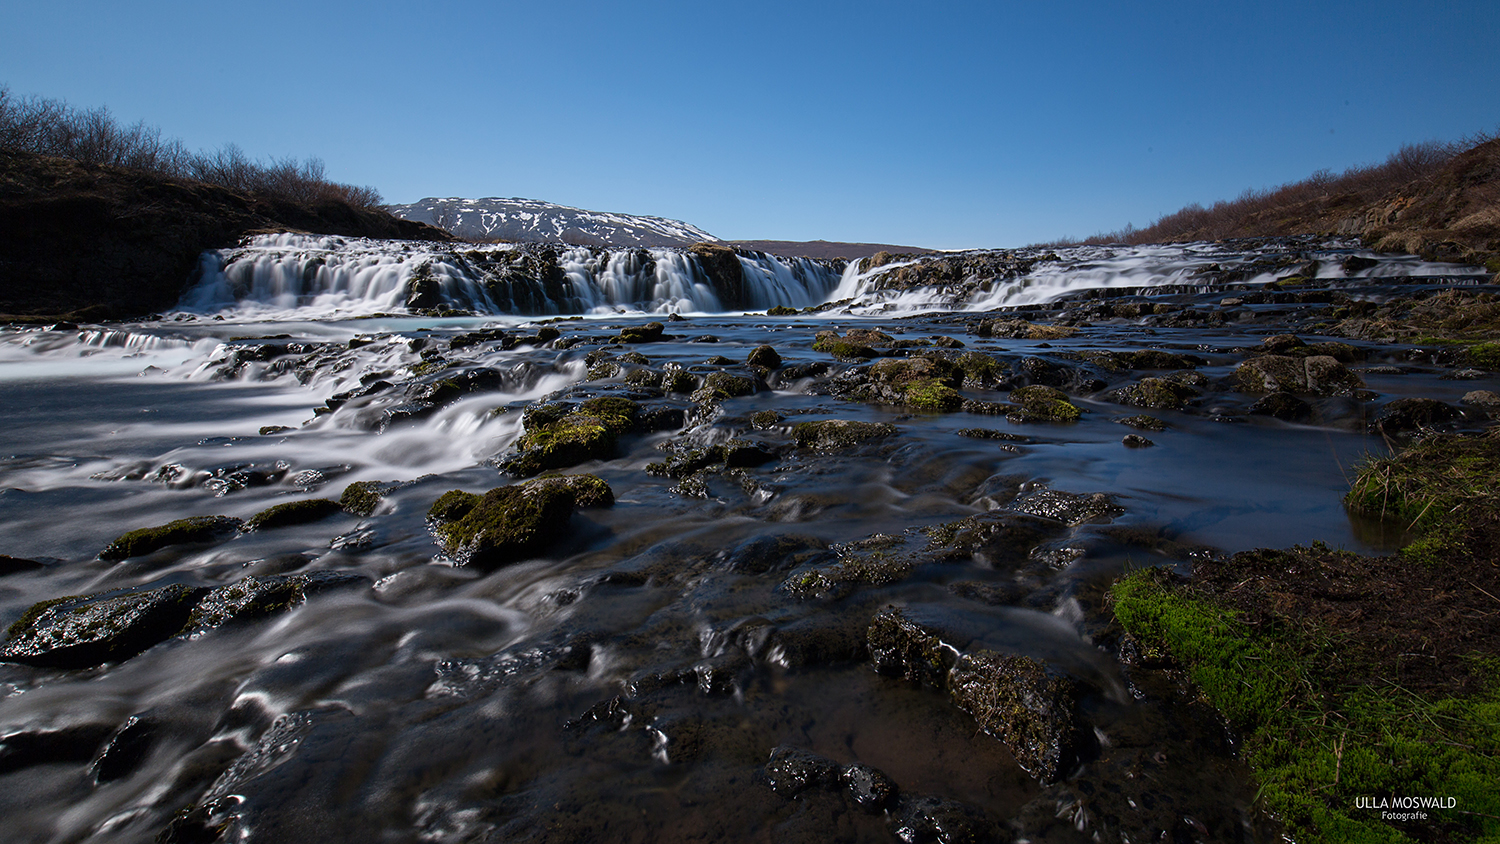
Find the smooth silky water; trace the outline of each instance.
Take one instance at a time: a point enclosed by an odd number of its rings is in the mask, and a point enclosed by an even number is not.
[[[370,278],[348,271],[315,294],[289,292],[287,257],[252,256],[259,269],[221,270],[186,297],[183,313],[112,329],[19,329],[0,332],[0,553],[47,562],[45,570],[0,578],[0,618],[9,623],[37,600],[176,582],[215,587],[248,575],[330,570],[367,576],[370,587],[321,596],[282,616],[170,641],[114,666],[68,671],[0,664],[0,735],[120,723],[144,712],[161,725],[141,765],[127,777],[99,785],[76,760],[0,771],[0,814],[13,841],[151,840],[181,808],[215,797],[235,800],[249,840],[789,840],[824,830],[827,838],[889,840],[885,819],[783,800],[758,777],[769,750],[783,743],[882,769],[906,792],[960,800],[1005,822],[1042,792],[1001,746],[941,694],[882,677],[852,658],[798,663],[768,631],[812,631],[832,654],[851,649],[876,611],[893,602],[944,627],[958,644],[1043,658],[1098,690],[1084,705],[1101,734],[1146,728],[1117,662],[1088,639],[1084,617],[1102,585],[1131,565],[1188,565],[1194,556],[1317,541],[1369,554],[1390,540],[1348,519],[1339,501],[1360,458],[1388,447],[1358,424],[1296,425],[1244,414],[1252,397],[1213,392],[1221,413],[1151,411],[1169,425],[1150,448],[1126,449],[1117,419],[1140,411],[1084,396],[1079,424],[1013,424],[993,415],[931,414],[838,400],[815,378],[723,402],[719,413],[687,429],[624,438],[617,458],[581,465],[613,487],[614,507],[574,513],[570,534],[539,557],[491,572],[446,564],[425,525],[427,507],[450,488],[480,492],[511,481],[492,464],[520,435],[520,408],[585,381],[590,343],[566,350],[468,346],[461,358],[506,374],[503,389],[468,395],[423,418],[376,426],[381,396],[314,413],[328,398],[383,376],[396,383],[422,357],[412,348],[492,325],[532,331],[528,316],[335,319],[351,310],[384,311],[410,262],[357,253],[346,257]],[[1160,347],[1209,357],[1204,374],[1217,381],[1234,367],[1229,348],[1257,345],[1264,335],[1234,330],[1146,334],[1117,324],[1048,343],[973,338],[940,297],[860,295],[867,278],[852,270],[789,294],[786,268],[763,298],[794,305],[854,296],[844,311],[782,318],[706,313],[676,287],[636,308],[595,295],[583,321],[554,323],[565,334],[605,338],[664,309],[693,315],[665,325],[677,339],[627,348],[691,371],[716,354],[741,363],[756,345],[772,344],[787,363],[840,363],[810,347],[819,329],[880,328],[903,340],[947,336],[996,355],[1056,355],[1075,350]],[[1045,567],[1008,560],[926,564],[894,582],[821,599],[789,596],[787,553],[931,527],[1006,506],[1007,494],[1039,488],[1110,496],[1124,511],[1111,520],[1058,531],[1063,563]],[[354,480],[404,481],[368,519],[349,515],[106,564],[94,556],[122,532],[199,514],[247,517],[280,501],[337,495]],[[645,470],[671,439],[710,444],[736,436],[786,443],[792,423],[829,418],[890,422],[901,432],[886,445],[815,454],[791,448],[745,477],[713,476],[700,498]],[[323,366],[299,375],[249,361],[226,377],[226,354],[262,336],[339,346]],[[1152,255],[1080,255],[1079,286],[1140,285]],[[1427,395],[1498,386],[1493,378],[1456,386],[1416,367],[1412,374],[1368,381],[1375,390]],[[1202,246],[1168,255],[1155,283],[1181,285],[1184,265],[1227,258],[1223,248]],[[1008,605],[964,599],[950,586],[962,582],[1019,590]],[[1213,769],[1226,804],[1253,797],[1242,774]],[[1050,267],[1022,297],[1069,292],[1064,271]],[[1209,763],[1183,758],[1170,774],[1188,789]],[[248,486],[213,482],[247,466],[269,474]],[[978,426],[1021,436],[1017,441],[971,439],[955,432]],[[785,420],[766,432],[750,427],[750,414],[774,408]],[[1175,553],[1121,539],[1128,532],[1168,539]],[[284,237],[255,247],[312,251],[308,241]],[[321,241],[325,271],[339,243]]]

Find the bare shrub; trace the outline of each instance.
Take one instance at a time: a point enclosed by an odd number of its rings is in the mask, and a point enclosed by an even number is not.
[[[61,101],[33,96],[16,97],[7,86],[0,85],[0,148],[72,159],[85,163],[126,167],[171,177],[195,179],[251,195],[303,203],[340,202],[365,209],[379,206],[384,200],[374,188],[336,183],[326,177],[324,163],[316,157],[301,161],[288,157],[265,163],[249,158],[235,143],[210,153],[191,153],[179,140],[163,138],[159,129],[141,122],[121,127],[104,107],[81,111]]]

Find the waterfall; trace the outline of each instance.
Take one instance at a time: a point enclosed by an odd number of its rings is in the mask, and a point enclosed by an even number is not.
[[[668,248],[608,249],[541,244],[458,245],[280,234],[254,237],[237,249],[205,252],[196,281],[178,304],[181,311],[200,314],[229,312],[262,318],[357,315],[384,312],[465,310],[483,314],[539,315],[620,312],[662,313],[755,310],[778,306],[805,307],[823,302],[840,282],[842,263],[755,253],[737,254],[738,265],[706,264],[691,250]]]

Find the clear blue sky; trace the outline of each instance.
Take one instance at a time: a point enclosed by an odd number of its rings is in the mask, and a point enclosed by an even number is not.
[[[432,196],[519,196],[596,209],[685,219],[722,238],[871,241],[940,248],[1008,246],[1147,223],[1167,211],[1382,158],[1404,143],[1500,130],[1500,2],[1037,3],[979,2],[551,2],[70,2],[0,1],[0,80],[18,95],[39,94],[86,107],[106,105],[121,122],[144,121],[200,150],[235,142],[254,157],[321,156],[335,180],[374,186],[392,203]]]

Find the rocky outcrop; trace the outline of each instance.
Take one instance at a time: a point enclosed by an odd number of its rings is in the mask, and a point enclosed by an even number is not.
[[[613,493],[604,481],[591,474],[561,478],[545,478],[526,483],[495,488],[482,495],[453,490],[440,497],[428,512],[429,525],[440,547],[457,564],[496,567],[524,559],[557,542],[565,533],[574,507],[611,506],[614,502]]]

